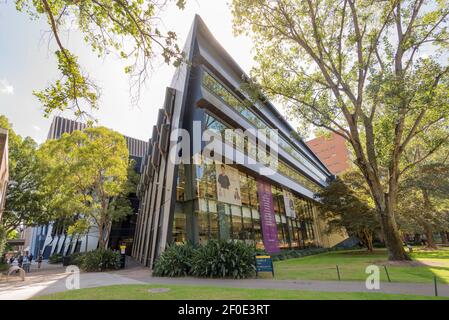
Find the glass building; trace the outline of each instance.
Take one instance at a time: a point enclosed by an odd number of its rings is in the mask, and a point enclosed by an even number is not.
[[[269,101],[253,101],[242,87],[242,83],[246,76],[244,72],[212,35],[200,17],[196,16],[184,49],[188,62],[178,68],[166,93],[164,105],[159,111],[158,121],[154,128],[147,153],[143,159],[141,169],[141,179],[137,193],[140,200],[140,205],[132,254],[135,259],[151,268],[155,260],[170,243],[204,243],[211,239],[236,240],[248,242],[270,253],[285,249],[297,249],[312,246],[332,246],[331,242],[322,231],[323,224],[318,219],[314,194],[331,181],[334,177],[318,158],[297,135],[294,130]],[[266,164],[265,153],[254,147],[255,142],[260,142],[260,137],[252,136],[246,129],[277,129],[277,148],[267,147],[268,152],[277,149],[276,172],[266,176],[260,173]],[[234,158],[238,155],[244,158],[244,162],[227,162],[229,154],[224,147],[220,152],[213,148],[211,155],[216,159],[218,152],[222,163],[209,161],[204,156],[208,143],[201,139],[206,131],[225,140]],[[241,129],[234,136],[228,137],[229,129]],[[173,155],[182,158],[183,162],[173,161]],[[175,135],[181,128],[187,135]]]

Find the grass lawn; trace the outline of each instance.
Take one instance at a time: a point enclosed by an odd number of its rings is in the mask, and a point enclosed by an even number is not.
[[[193,300],[218,300],[222,299],[227,300],[274,300],[278,299],[287,300],[407,300],[444,299],[442,298],[407,295],[397,295],[378,293],[342,293],[287,290],[255,289],[225,288],[202,286],[184,286],[170,285],[166,286],[158,285],[117,285],[115,286],[101,287],[69,291],[33,298],[37,300]],[[148,290],[152,288],[170,288],[169,292],[150,293]]]
[[[383,266],[387,265],[388,270],[390,277],[393,282],[406,282],[429,283],[433,281],[434,274],[440,283],[449,283],[449,249],[445,248],[434,251],[427,251],[420,249],[416,249],[411,255],[414,261],[411,263],[392,263],[388,262],[386,249],[379,249],[370,254],[367,250],[347,251],[338,251],[300,258],[280,261],[274,263],[276,279],[328,280],[338,280],[336,266],[339,266],[341,276],[341,280],[366,280],[366,275],[365,270],[368,265],[377,265],[380,267],[381,281],[387,281],[386,273]]]

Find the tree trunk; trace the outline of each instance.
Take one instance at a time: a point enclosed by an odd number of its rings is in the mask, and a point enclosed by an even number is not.
[[[353,144],[356,154],[361,153],[357,163],[363,174],[370,188],[371,194],[375,203],[378,214],[384,242],[388,252],[388,257],[390,261],[398,261],[411,260],[405,251],[403,246],[403,242],[398,231],[394,212],[395,212],[397,196],[397,179],[391,179],[389,186],[389,192],[385,193],[384,189],[378,178],[376,178],[377,174],[363,161],[359,160],[364,158],[361,146],[355,145]],[[391,172],[392,177],[396,177],[395,173]],[[360,152],[356,152],[358,148]]]
[[[88,252],[88,240],[90,228],[87,229],[86,237],[85,252]]]
[[[403,243],[400,236],[396,224],[392,220],[392,213],[385,210],[384,212],[380,212],[380,221],[382,232],[384,236],[385,244],[388,250],[388,257],[390,261],[398,261],[411,260],[411,259],[404,250]]]
[[[104,233],[104,228],[103,223],[99,223],[98,227],[99,231],[99,247],[100,249],[104,249],[105,248]]]
[[[437,249],[437,247],[435,243],[433,235],[433,231],[431,227],[429,225],[425,225],[425,231],[427,240],[427,244],[426,247],[430,249]]]
[[[367,235],[367,248],[369,252],[373,252],[373,237],[372,233],[368,232]]]
[[[361,240],[362,244],[366,247],[369,252],[373,252],[373,236],[371,232],[367,230],[363,230],[359,235],[359,237]]]

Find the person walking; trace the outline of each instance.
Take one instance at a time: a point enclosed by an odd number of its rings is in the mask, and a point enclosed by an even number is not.
[[[22,267],[26,273],[29,273],[30,271],[30,263],[27,255],[26,254],[23,258],[23,267]]]
[[[20,254],[18,258],[18,265],[21,269],[22,268],[23,260],[24,258],[22,254]]]
[[[30,253],[28,257],[30,264],[31,264],[34,257],[32,253]]]
[[[40,252],[37,258],[38,265],[38,269],[40,269],[43,258],[42,252],[41,254]]]

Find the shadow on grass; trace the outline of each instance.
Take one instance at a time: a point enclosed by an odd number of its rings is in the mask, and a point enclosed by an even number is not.
[[[301,258],[294,259],[275,262],[275,273],[277,279],[312,280],[320,280],[324,281],[333,280],[338,280],[338,272],[342,281],[365,281],[368,275],[365,271],[368,266],[375,265],[379,267],[380,274],[380,278],[382,282],[388,281],[387,271],[392,282],[425,283],[432,284],[435,275],[439,283],[449,283],[449,268],[437,261],[426,261],[426,259],[436,259],[446,255],[446,252],[416,252],[412,258],[421,260],[398,262],[388,261],[387,252],[385,249],[377,249],[371,253],[365,250],[351,251],[341,251],[333,252]]]

